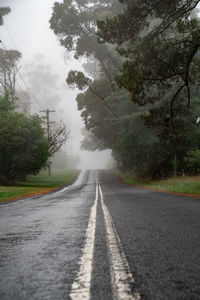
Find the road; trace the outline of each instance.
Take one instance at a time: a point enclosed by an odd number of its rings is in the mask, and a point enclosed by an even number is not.
[[[157,192],[135,187],[130,187],[119,182],[110,171],[99,170],[82,172],[76,182],[71,186],[50,194],[39,197],[34,197],[0,205],[0,300],[7,300],[62,300],[66,299],[137,300],[141,299],[164,300],[195,300],[200,299],[200,200],[192,198]]]

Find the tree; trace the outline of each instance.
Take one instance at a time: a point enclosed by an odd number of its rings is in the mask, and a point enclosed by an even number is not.
[[[16,79],[18,72],[19,68],[18,64],[21,57],[21,53],[19,51],[15,50],[8,50],[0,49],[0,79],[1,95],[3,95],[7,93],[9,93],[12,100],[14,101],[15,97],[15,93]]]
[[[61,120],[60,123],[54,123],[49,129],[49,135],[47,139],[48,139],[49,147],[49,152],[52,157],[56,152],[58,152],[59,151],[66,141],[69,136],[70,133],[69,128],[68,130],[66,126]]]
[[[125,136],[130,138],[131,136],[135,138],[134,132],[138,132],[144,130],[144,126],[142,120],[138,121],[138,116],[142,113],[137,106],[129,101],[130,94],[123,89],[119,89],[114,83],[113,78],[114,74],[118,71],[121,64],[120,57],[114,53],[113,47],[98,44],[95,35],[97,17],[103,19],[103,16],[110,16],[117,11],[113,9],[118,2],[114,1],[107,5],[102,5],[103,1],[97,6],[96,1],[94,5],[88,7],[82,2],[78,1],[77,6],[73,6],[74,2],[69,1],[64,3],[55,4],[54,9],[54,13],[51,20],[51,27],[54,31],[61,39],[61,43],[65,46],[68,51],[75,50],[75,57],[83,56],[87,56],[89,65],[89,78],[83,72],[77,71],[70,71],[68,75],[67,82],[71,87],[76,87],[82,92],[77,97],[77,103],[88,132],[85,137],[82,143],[83,148],[92,151],[99,149],[99,150],[111,148],[114,156],[122,167],[128,167],[133,168],[133,162],[131,165],[131,160],[134,155],[139,153],[134,148],[134,143],[130,143],[128,139],[122,138]],[[125,148],[129,153],[129,159],[125,161],[123,154]],[[91,76],[96,68],[96,64],[98,68],[98,77],[96,73],[93,80]],[[91,43],[83,43],[88,39]],[[122,9],[118,5],[118,12]],[[139,129],[136,131],[133,124]],[[76,13],[76,18],[71,17]],[[141,142],[140,152],[141,154],[142,144]],[[150,129],[145,131],[149,133]],[[139,163],[138,159],[134,160]],[[94,11],[99,13],[94,14]]]
[[[47,63],[46,63],[45,59],[46,58],[41,55],[37,54],[32,60],[26,67],[26,71],[25,71],[24,75],[33,94],[40,99],[40,105],[43,107],[47,107],[51,110],[55,110],[58,105],[60,98],[59,94],[57,92],[59,87],[58,86],[57,82],[58,76],[54,72],[54,71],[51,66]],[[55,112],[54,117],[55,117],[57,121],[59,121],[59,117]],[[43,84],[40,83],[42,82]]]
[[[9,7],[0,7],[0,25],[3,25],[3,17],[8,14],[9,14],[11,10],[10,9]]]
[[[98,1],[89,6],[89,1],[67,1],[55,4],[54,11],[51,21],[51,27],[61,40],[61,44],[69,51],[74,51],[76,57],[87,56],[86,70],[88,77],[82,72],[73,70],[68,73],[67,83],[72,87],[77,87],[81,92],[77,97],[77,103],[86,127],[87,132],[81,146],[88,150],[105,149],[110,148],[120,167],[133,170],[137,175],[151,177],[155,179],[168,176],[173,170],[173,161],[176,156],[179,170],[186,167],[184,158],[191,147],[185,146],[189,140],[190,128],[194,134],[196,128],[191,125],[194,120],[189,104],[195,93],[195,83],[198,76],[198,59],[192,45],[195,40],[194,36],[187,33],[198,25],[195,19],[190,23],[181,19],[175,22],[173,17],[174,9],[180,15],[181,11],[179,6],[175,5],[175,1],[171,1],[164,5],[162,1],[145,1],[141,3],[137,1],[120,1],[128,6],[124,13],[120,5],[112,14],[112,8],[116,7],[116,0],[109,3]],[[184,51],[175,40],[182,41],[183,37],[187,39]],[[95,35],[97,18],[99,29],[98,37],[101,44],[98,44]],[[111,43],[119,45],[118,53],[114,53],[114,47]],[[179,36],[179,32],[184,32],[184,36]],[[160,27],[166,30],[161,33]],[[166,19],[170,25],[166,27]],[[193,75],[192,82],[188,79]],[[117,17],[117,11],[122,13]],[[191,57],[191,65],[188,58]],[[121,72],[122,61],[124,62]],[[95,69],[97,70],[93,77]],[[116,79],[114,83],[114,75]]]
[[[130,93],[133,102],[144,108],[144,113],[140,115],[144,121],[147,128],[152,129],[159,140],[160,144],[165,146],[169,163],[167,168],[169,172],[175,158],[176,158],[178,168],[181,170],[187,167],[186,162],[188,159],[183,160],[187,153],[192,154],[194,156],[198,153],[199,143],[192,144],[192,139],[197,140],[197,117],[194,113],[197,108],[195,98],[199,92],[199,76],[200,58],[199,54],[200,44],[200,21],[195,9],[200,1],[190,0],[183,1],[179,0],[163,2],[159,0],[143,1],[132,1],[124,0],[119,2],[125,3],[124,12],[112,18],[98,21],[98,26],[99,30],[97,34],[99,42],[104,43],[109,43],[117,45],[117,51],[124,60],[123,67],[115,77],[118,86],[127,89]],[[131,140],[123,140],[121,150],[128,144]]]
[[[119,69],[119,61],[114,51],[105,45],[99,45],[97,41],[95,33],[96,29],[96,22],[98,18],[104,18],[109,15],[119,12],[122,6],[115,0],[109,2],[105,0],[93,1],[93,5],[87,0],[82,1],[78,0],[73,1],[69,0],[61,3],[55,2],[53,9],[53,13],[50,22],[50,27],[59,38],[61,45],[66,48],[67,53],[73,52],[75,58],[83,57],[83,56],[93,61],[97,60],[101,67],[101,73],[112,83],[113,67]]]
[[[95,33],[96,29],[96,22],[97,18],[103,18],[120,10],[121,8],[120,4],[116,0],[108,2],[104,0],[99,1],[95,1],[93,6],[88,0],[84,1],[77,0],[75,1],[63,1],[63,3],[55,3],[52,17],[49,24],[59,38],[62,45],[66,48],[67,52],[74,52],[75,59],[84,56],[94,72],[90,72],[90,77],[87,77],[83,72],[77,71],[70,71],[67,80],[68,85],[77,87],[83,92],[77,96],[77,101],[79,109],[82,110],[82,116],[85,122],[86,128],[91,132],[88,134],[92,135],[93,130],[98,136],[98,141],[102,135],[107,136],[111,135],[114,136],[112,128],[104,121],[104,119],[111,116],[116,118],[119,111],[115,112],[110,101],[104,101],[107,96],[110,96],[117,86],[113,84],[113,78],[114,70],[119,68],[120,62],[112,48],[98,44]],[[104,148],[107,143],[105,139],[101,139],[101,149]],[[95,80],[91,77],[91,73],[94,73]],[[101,131],[100,126],[96,126],[97,123],[101,123]],[[98,66],[98,71],[96,71],[96,66]]]
[[[181,119],[190,106],[192,89],[198,87],[200,62],[199,59],[200,39],[200,24],[198,18],[193,12],[199,2],[200,1],[190,0],[185,1],[179,0],[165,2],[156,0],[139,2],[124,0],[126,7],[123,13],[113,18],[98,22],[99,31],[98,36],[100,42],[118,43],[118,51],[125,59],[122,71],[117,75],[116,79],[119,85],[130,91],[132,100],[140,105],[153,104],[157,109],[160,102],[160,111],[164,107],[168,106],[170,123],[174,136],[178,138],[179,127],[174,119]],[[178,102],[182,112],[181,116],[176,114],[176,106],[175,102]]]
[[[0,173],[0,184],[8,184],[20,179],[25,179],[28,174],[37,174],[41,168],[46,166],[48,159],[50,155],[48,142],[45,136],[44,130],[42,127],[42,120],[37,116],[28,117],[14,111],[13,101],[7,95],[0,99]]]
[[[141,120],[139,115],[137,116],[134,122],[130,123],[128,128],[121,133],[119,141],[117,145],[117,153],[119,157],[118,160],[120,163],[119,167],[126,170],[131,170],[136,176],[141,177],[151,178],[155,180],[162,178],[166,178],[169,174],[171,170],[171,158],[169,148],[166,142],[161,140],[157,137],[155,135],[151,129],[147,128]]]

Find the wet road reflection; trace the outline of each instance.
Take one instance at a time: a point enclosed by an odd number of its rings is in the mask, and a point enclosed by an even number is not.
[[[78,261],[84,241],[85,232],[87,225],[91,207],[94,201],[95,195],[95,179],[94,172],[87,171],[82,173],[73,186],[64,189],[55,193],[44,196],[38,199],[27,199],[1,205],[0,208],[0,300],[23,299],[67,299],[71,284],[78,268]]]

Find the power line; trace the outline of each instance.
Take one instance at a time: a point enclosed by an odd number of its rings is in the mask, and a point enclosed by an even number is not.
[[[18,69],[17,68],[17,72],[20,77],[22,81],[26,87],[30,94],[33,98],[37,104],[40,108],[40,109],[44,109],[43,108],[35,96],[30,88],[26,82]],[[4,50],[8,51],[3,42],[1,41],[3,40],[0,41],[4,49]]]
[[[18,48],[13,38],[12,37],[12,36],[7,27],[5,23],[4,22],[3,26],[6,30],[9,36],[11,41],[12,41],[13,44],[16,49]]]
[[[26,92],[18,81],[16,81],[17,86],[18,85],[20,89],[23,93],[26,98],[27,98],[27,93]],[[34,102],[32,102],[32,103],[27,101],[27,103],[29,103],[34,105],[36,109],[38,108]]]
[[[4,28],[5,28],[7,32],[9,37],[15,48],[15,49],[19,49],[18,48],[9,30],[8,31],[8,26],[7,28],[6,24],[4,24]],[[31,92],[33,91],[30,92],[32,96],[38,104],[40,107],[40,109],[43,109],[40,104],[39,104],[37,99],[33,93]],[[22,61],[24,67],[29,74],[29,71],[24,61],[23,62],[23,58],[21,58],[21,62]],[[28,86],[28,90],[30,90],[30,89]],[[27,88],[26,84],[25,82],[25,85]],[[21,76],[19,73],[20,77],[21,77]],[[23,79],[22,80],[23,82]]]
[[[18,70],[17,71],[21,79],[28,90],[32,96],[35,100],[35,101],[39,106],[42,110],[43,109],[39,102],[31,90],[27,84]]]
[[[12,37],[12,36],[7,27],[5,23],[4,22],[4,26],[3,26],[6,30],[10,39],[12,42],[16,50],[18,48],[13,38]],[[17,80],[16,83],[19,87],[23,93],[26,98],[27,96],[26,90],[25,92],[23,88],[21,85]],[[30,101],[26,103],[34,104],[33,105],[35,106],[36,110],[37,108],[34,102],[30,103]],[[26,66],[22,58],[21,59],[21,60],[23,63],[25,67],[26,67]],[[5,46],[3,44],[2,42],[2,44],[4,47],[5,49]]]
[[[4,22],[3,28],[4,27],[7,32],[10,39],[12,43],[15,48],[15,49],[19,49],[18,48],[9,30],[8,29],[8,28]],[[30,69],[29,71],[23,59],[23,56],[20,60],[22,61],[24,67],[29,74],[30,71]]]

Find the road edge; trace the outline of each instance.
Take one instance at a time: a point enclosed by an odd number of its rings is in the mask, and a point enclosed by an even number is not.
[[[15,197],[13,199],[9,199],[1,201],[0,200],[0,205],[12,203],[20,200],[29,199],[38,199],[43,196],[51,194],[51,193],[61,191],[61,190],[74,184],[78,179],[80,175],[81,171],[79,171],[79,172],[76,177],[76,178],[73,179],[72,182],[68,183],[56,188],[49,189],[48,191],[35,193],[31,194],[27,194],[23,196]]]

